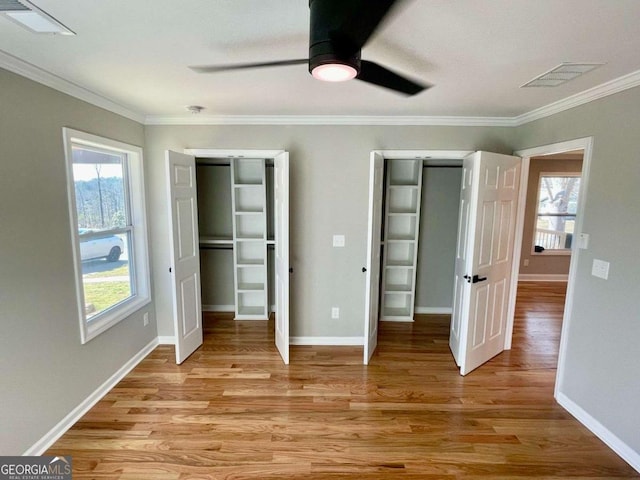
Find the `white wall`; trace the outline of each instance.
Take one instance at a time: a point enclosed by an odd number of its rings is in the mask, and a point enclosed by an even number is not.
[[[143,145],[143,126],[6,71],[0,69],[0,315],[2,330],[0,337],[0,370],[2,374],[0,393],[0,455],[21,455],[157,335],[155,324],[143,327],[140,311],[84,345],[80,343],[66,183],[66,175],[62,128],[66,126],[137,145]],[[153,311],[150,305],[145,311]]]
[[[590,236],[589,249],[579,251],[577,258],[577,274],[572,315],[565,338],[567,342],[565,365],[561,372],[559,391],[576,404],[633,450],[640,466],[640,415],[637,410],[640,391],[640,256],[637,249],[640,236],[640,146],[638,133],[640,129],[640,88],[634,88],[517,128],[517,148],[522,149],[593,135],[594,142],[583,228]],[[600,259],[610,262],[609,280],[603,280],[590,275],[593,259]]]

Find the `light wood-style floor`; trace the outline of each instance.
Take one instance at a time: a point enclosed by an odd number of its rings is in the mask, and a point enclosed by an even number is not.
[[[48,455],[73,455],[74,479],[285,479],[524,479],[601,479],[640,478],[639,474],[554,402],[553,391],[564,296],[564,284],[525,284],[520,285],[513,347],[466,377],[460,377],[448,348],[448,316],[420,316],[414,324],[382,323],[377,353],[368,367],[361,365],[362,348],[346,347],[291,347],[291,366],[283,366],[272,343],[272,322],[235,322],[228,316],[208,316],[204,345],[181,366],[175,366],[173,347],[160,346],[93,408],[49,450]]]

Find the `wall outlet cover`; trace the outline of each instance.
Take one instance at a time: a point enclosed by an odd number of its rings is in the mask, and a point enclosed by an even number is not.
[[[331,312],[331,318],[334,319],[339,319],[340,311],[339,307],[332,307]]]
[[[333,246],[336,247],[344,247],[345,245],[345,236],[343,235],[333,235]]]

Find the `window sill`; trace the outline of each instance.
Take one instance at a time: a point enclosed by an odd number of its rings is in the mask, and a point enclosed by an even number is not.
[[[81,343],[85,344],[105,331],[129,317],[142,308],[151,303],[150,297],[133,297],[118,305],[111,310],[107,310],[96,318],[87,322],[83,319],[84,324],[81,329],[82,336]]]

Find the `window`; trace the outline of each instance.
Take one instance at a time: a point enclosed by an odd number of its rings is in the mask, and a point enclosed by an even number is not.
[[[539,182],[537,208],[535,219],[536,223],[534,231],[534,253],[570,253],[572,242],[576,216],[580,186],[580,174],[554,173],[541,173]]]
[[[64,135],[68,177],[68,189],[75,261],[77,294],[80,322],[81,342],[85,343],[131,314],[150,301],[149,287],[148,255],[142,160],[142,150],[137,147],[65,128]]]

